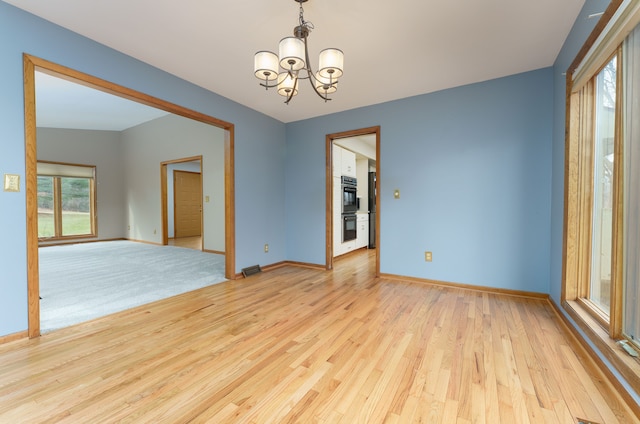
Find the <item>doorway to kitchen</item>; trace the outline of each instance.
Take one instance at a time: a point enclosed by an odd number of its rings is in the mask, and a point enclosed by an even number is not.
[[[380,191],[380,126],[376,126],[326,135],[326,269],[333,269],[333,261],[337,257],[355,250],[364,249],[375,249],[375,274],[380,275],[380,202],[376,201],[377,195]],[[356,191],[355,200],[352,195],[353,186]],[[369,182],[374,181],[373,188]]]

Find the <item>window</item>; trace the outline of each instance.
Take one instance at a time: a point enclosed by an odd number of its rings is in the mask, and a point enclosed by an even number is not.
[[[609,327],[616,303],[612,301],[616,283],[614,266],[616,252],[613,248],[618,239],[615,229],[618,224],[615,214],[620,212],[615,203],[618,195],[619,187],[615,179],[619,173],[615,159],[620,137],[619,124],[619,103],[615,100],[620,98],[617,68],[622,55],[616,49],[616,54],[607,60],[602,68],[579,90],[572,92],[570,99],[571,122],[569,142],[570,146],[569,155],[571,159],[567,166],[569,174],[567,198],[567,239],[565,287],[565,299],[576,301],[604,327]]]
[[[38,162],[37,190],[38,208],[38,238],[44,240],[96,236],[95,201],[95,167],[91,166],[62,164],[46,162]]]
[[[565,234],[563,290],[563,306],[594,343],[633,386],[640,387],[640,362],[623,352],[615,342],[622,341],[630,348],[640,350],[640,106],[640,8],[637,2],[624,2],[619,8],[625,8],[627,14],[609,10],[612,21],[604,27],[608,35],[595,37],[596,43],[583,51],[590,52],[568,71],[567,128],[565,178]],[[620,24],[614,21],[618,15],[634,17],[632,26],[628,19]]]
[[[595,126],[594,136],[592,141],[593,145],[587,148],[593,152],[593,195],[591,203],[592,222],[591,241],[591,265],[589,286],[585,297],[603,314],[609,318],[611,282],[612,211],[614,154],[616,86],[616,71],[617,57],[613,57],[605,66],[595,78],[595,114],[594,118]]]

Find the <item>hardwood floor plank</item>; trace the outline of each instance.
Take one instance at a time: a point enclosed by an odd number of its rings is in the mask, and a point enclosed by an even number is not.
[[[576,415],[602,423],[635,422],[621,399],[602,378],[588,356],[573,349],[572,341],[545,300],[375,278],[371,251],[362,251],[336,261],[332,272],[286,265],[245,279],[226,282],[45,335],[37,339],[13,341],[0,346],[0,422],[58,423],[165,422],[224,423],[366,423],[574,423]]]

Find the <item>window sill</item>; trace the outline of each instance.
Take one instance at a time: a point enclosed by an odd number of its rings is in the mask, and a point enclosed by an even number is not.
[[[604,329],[608,328],[609,324],[609,317],[603,313],[600,309],[588,300],[583,298],[579,298],[575,300],[575,301],[581,311],[588,313],[595,321],[597,323]]]
[[[597,348],[602,355],[610,362],[629,384],[632,388],[640,388],[640,360],[629,355],[609,337],[608,333],[594,317],[577,301],[572,300],[568,300],[563,303],[564,309],[585,333],[589,339]]]

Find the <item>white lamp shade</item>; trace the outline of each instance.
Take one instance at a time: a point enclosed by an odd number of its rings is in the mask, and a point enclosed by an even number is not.
[[[256,77],[263,80],[276,80],[278,73],[278,58],[275,53],[268,51],[260,51],[255,54],[254,59],[254,72]]]
[[[279,44],[279,50],[280,66],[284,69],[294,71],[301,69],[305,67],[305,49],[304,42],[300,39],[296,37],[286,37],[281,40]]]
[[[287,96],[285,97],[291,96],[291,92],[293,92],[293,96],[297,95],[298,91],[296,82],[298,81],[287,72],[282,72],[278,77],[278,93],[282,96]]]
[[[333,93],[337,90],[337,85],[338,81],[335,79],[331,80],[322,76],[318,73],[316,73],[316,77],[314,82],[317,90],[321,93],[325,94],[325,95]]]
[[[341,50],[333,48],[329,48],[321,51],[319,57],[319,74],[323,77],[335,80],[343,75],[344,54]]]

